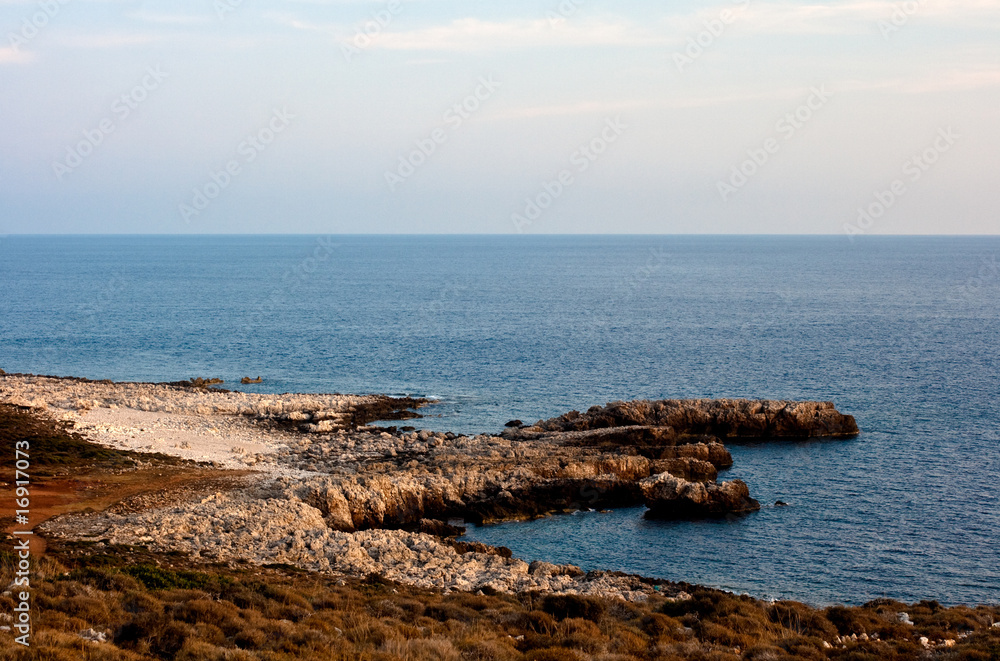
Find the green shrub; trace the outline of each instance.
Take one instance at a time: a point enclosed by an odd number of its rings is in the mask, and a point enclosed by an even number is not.
[[[210,575],[202,572],[183,570],[172,570],[148,564],[138,564],[124,567],[122,571],[138,580],[147,588],[153,590],[169,590],[173,589],[192,590],[202,590],[214,592],[218,592],[234,582],[231,578],[220,575]]]

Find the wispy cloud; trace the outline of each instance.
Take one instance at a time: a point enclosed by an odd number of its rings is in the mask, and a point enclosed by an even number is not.
[[[77,33],[62,33],[55,39],[60,45],[67,48],[86,49],[108,49],[127,48],[152,44],[167,41],[167,36],[163,34],[143,33],[108,32],[81,32]]]
[[[143,11],[137,11],[126,14],[127,18],[145,23],[160,25],[182,25],[186,26],[201,25],[208,25],[214,23],[214,12],[212,15],[204,14],[200,15],[184,14],[162,14]]]
[[[878,1],[860,0],[855,2],[802,4],[787,2],[753,3],[740,17],[740,30],[749,33],[794,35],[849,34],[869,33],[878,22],[890,20],[897,9],[897,3]],[[1000,18],[996,3],[991,0],[952,0],[938,3],[920,2],[913,16],[933,20],[939,27],[942,23],[959,24],[971,27],[985,27],[984,21],[995,26]],[[719,13],[715,10],[700,10],[700,14],[710,15]]]
[[[924,71],[912,76],[885,77],[868,79],[853,78],[840,81],[833,85],[842,92],[883,92],[891,94],[931,94],[944,92],[967,91],[992,88],[1000,86],[1000,69],[944,68]]]
[[[900,92],[915,94],[973,90],[1000,86],[1000,69],[968,70],[954,70],[940,71],[920,79],[901,82],[898,87]]]
[[[24,51],[10,47],[0,47],[0,65],[23,64],[31,62],[34,58],[33,54],[27,51]]]
[[[661,45],[666,42],[663,36],[655,31],[621,19],[580,21],[553,26],[547,19],[515,20],[500,22],[462,17],[446,24],[405,31],[387,31],[376,39],[373,46],[393,50],[468,52],[520,48],[583,46],[628,46]]]
[[[673,47],[685,42],[692,32],[702,29],[705,21],[717,19],[724,8],[737,16],[739,33],[745,36],[764,35],[830,35],[871,34],[876,31],[878,22],[891,19],[896,5],[882,0],[858,0],[841,3],[754,2],[743,9],[738,5],[723,4],[687,12],[662,15],[654,22],[638,22],[614,14],[554,22],[541,15],[498,21],[471,17],[455,18],[443,23],[405,30],[387,29],[373,39],[372,47],[398,51],[475,52],[546,47],[655,46]],[[938,26],[945,24],[974,28],[1000,25],[1000,15],[993,0],[953,0],[948,3],[921,3],[916,14]],[[299,30],[324,33],[341,40],[350,40],[356,26],[315,20],[292,13],[272,14],[268,18],[283,25]]]
[[[722,93],[649,98],[617,99],[612,101],[583,101],[574,103],[528,106],[493,113],[483,119],[492,120],[512,120],[578,115],[605,115],[633,111],[717,107],[771,99],[796,99],[802,95],[802,87],[784,87],[772,89],[751,91],[724,92]]]

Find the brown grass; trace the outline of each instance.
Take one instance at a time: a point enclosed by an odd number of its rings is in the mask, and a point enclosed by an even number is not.
[[[1000,618],[1000,608],[945,608],[930,601],[910,606],[882,600],[857,608],[814,609],[796,602],[766,603],[705,588],[694,589],[691,600],[675,602],[656,597],[643,605],[577,596],[441,594],[374,579],[346,581],[342,586],[329,577],[282,569],[198,565],[177,556],[160,556],[140,548],[54,542],[39,565],[33,648],[13,646],[9,633],[0,633],[0,661],[92,659],[112,661],[290,661],[294,659],[444,661],[632,661],[660,659],[757,660],[814,659],[913,659],[925,654],[918,637],[957,640],[953,647],[940,646],[935,657],[969,661],[1000,658],[1000,628],[990,626]],[[880,632],[880,640],[834,643],[836,636],[860,631],[869,635]],[[110,634],[108,643],[89,643],[77,633],[89,627]],[[915,625],[899,625],[895,613],[908,611]],[[0,609],[13,607],[10,597],[0,597]]]

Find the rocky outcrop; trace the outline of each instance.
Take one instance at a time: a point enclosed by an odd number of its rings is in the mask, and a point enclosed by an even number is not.
[[[429,518],[444,520],[457,517],[476,523],[535,518],[553,513],[634,505],[642,502],[638,481],[655,473],[671,469],[695,479],[715,479],[715,467],[710,463],[692,458],[653,461],[641,456],[599,456],[574,460],[549,453],[519,457],[481,456],[477,462],[452,461],[443,449],[422,463],[412,459],[402,465],[387,463],[373,466],[364,474],[338,474],[301,480],[285,479],[284,497],[300,499],[317,508],[333,530],[348,531],[381,528],[410,528]]]
[[[780,400],[710,399],[645,401],[611,402],[604,407],[594,406],[583,414],[576,411],[517,430],[523,433],[581,431],[617,428],[616,434],[631,427],[646,427],[656,429],[648,432],[651,436],[665,438],[681,435],[707,435],[723,438],[775,438],[840,437],[857,435],[859,430],[853,416],[838,413],[832,402],[801,402]]]
[[[734,399],[708,400],[620,401],[593,407],[583,414],[575,411],[530,425],[508,428],[500,434],[507,439],[638,455],[653,459],[654,474],[638,482],[639,493],[649,509],[648,515],[657,518],[685,518],[747,512],[759,509],[759,503],[750,497],[747,485],[740,481],[716,484],[716,469],[732,466],[732,458],[719,439],[761,438],[845,437],[859,434],[854,417],[839,413],[831,402],[802,402]]]
[[[669,473],[661,473],[642,480],[639,484],[647,507],[646,517],[671,519],[684,518],[698,518],[752,512],[760,509],[759,502],[750,497],[747,485],[740,480],[718,483],[691,482]]]
[[[369,460],[363,470],[343,474],[328,463],[330,476],[298,483],[288,492],[318,508],[334,530],[349,531],[382,528],[411,528],[422,519],[462,518],[474,523],[535,518],[554,513],[647,504],[655,516],[690,517],[749,511],[759,508],[742,482],[716,484],[717,470],[733,465],[730,453],[709,431],[744,436],[769,430],[788,436],[831,431],[838,419],[841,430],[853,428],[853,419],[822,403],[754,402],[746,400],[669,401],[617,403],[592,408],[586,415],[569,414],[528,427],[509,427],[498,436],[458,437],[423,431],[393,436],[383,432],[388,441],[396,441],[384,463]],[[315,459],[336,456],[336,448],[323,448],[323,443],[311,442],[307,454]],[[678,480],[674,483],[661,476],[644,490],[642,480],[664,474]],[[308,468],[323,470],[323,463],[311,462]]]

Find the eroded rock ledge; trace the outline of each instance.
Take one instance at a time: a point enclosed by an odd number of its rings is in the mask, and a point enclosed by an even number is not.
[[[593,406],[584,414],[574,411],[552,419],[539,422],[532,426],[509,431],[510,436],[530,437],[555,432],[619,429],[650,430],[644,433],[650,438],[669,438],[686,435],[708,435],[724,439],[755,438],[843,437],[857,435],[859,430],[853,416],[839,413],[832,402],[730,399],[697,399],[683,400],[670,399],[657,401],[643,400],[610,403],[603,407]]]
[[[497,436],[456,437],[423,432],[402,435],[399,451],[393,448],[389,456],[360,465],[338,464],[336,447],[318,441],[310,444],[311,467],[321,470],[325,476],[288,483],[284,494],[311,504],[322,512],[329,527],[342,531],[412,527],[423,519],[463,518],[476,523],[529,518],[567,511],[646,504],[655,518],[737,515],[760,508],[742,481],[716,483],[717,470],[732,465],[732,458],[717,436],[767,438],[853,435],[859,433],[853,417],[838,413],[831,403],[735,400],[667,400],[663,401],[616,402],[581,414],[574,412],[530,426],[509,428]]]

